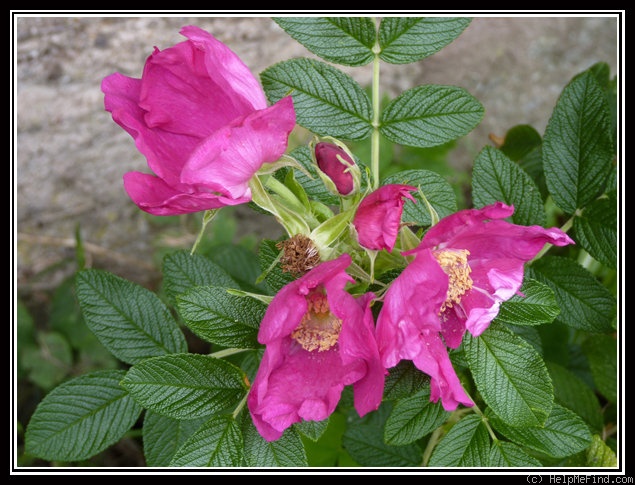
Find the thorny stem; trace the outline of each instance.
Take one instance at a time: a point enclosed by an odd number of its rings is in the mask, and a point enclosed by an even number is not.
[[[374,54],[373,65],[372,90],[372,107],[373,113],[371,141],[371,165],[373,189],[379,188],[379,159],[380,137],[379,129],[380,123],[380,105],[379,86],[380,64],[379,54],[381,51],[378,35],[372,50]],[[376,23],[378,19],[374,19]]]

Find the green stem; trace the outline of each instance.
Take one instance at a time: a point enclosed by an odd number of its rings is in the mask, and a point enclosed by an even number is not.
[[[247,392],[236,408],[232,414],[232,418],[234,418],[235,419],[245,405],[249,394],[249,392]]]
[[[207,354],[211,357],[217,358],[221,358],[238,353],[247,351],[248,349],[227,348],[229,349],[225,349],[209,354]]]
[[[190,254],[194,254],[194,253],[200,242],[207,226],[214,218],[219,210],[217,209],[211,209],[213,210],[208,210],[204,213],[202,221],[202,226],[200,231],[191,250]]]
[[[380,122],[380,101],[379,88],[380,66],[380,60],[379,56],[381,49],[379,42],[379,35],[377,31],[375,43],[372,50],[374,54],[373,65],[372,90],[372,107],[373,113],[371,141],[371,165],[373,189],[379,188],[379,164],[380,134],[379,130]]]

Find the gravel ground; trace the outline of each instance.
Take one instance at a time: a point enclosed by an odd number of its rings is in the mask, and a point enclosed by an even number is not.
[[[59,262],[72,258],[74,233],[79,226],[93,264],[148,286],[157,275],[151,256],[159,226],[133,204],[123,189],[122,174],[132,170],[148,171],[145,160],[136,150],[133,141],[104,111],[101,79],[116,71],[139,78],[145,60],[154,46],[164,49],[185,39],[177,33],[182,26],[193,23],[209,31],[232,48],[256,74],[278,61],[300,56],[315,57],[288,36],[267,16],[239,17],[213,16],[208,17],[80,15],[37,16],[25,13],[14,13],[15,70],[16,152],[14,171],[17,232],[17,283],[25,291],[52,289],[72,268],[53,270]],[[576,74],[599,61],[608,63],[614,75],[618,66],[618,16],[587,13],[583,16],[541,17],[477,17],[457,40],[432,57],[411,65],[382,65],[382,90],[392,96],[419,84],[436,83],[462,86],[483,103],[486,110],[484,121],[461,141],[463,149],[450,161],[460,168],[469,169],[473,155],[487,144],[489,133],[503,135],[509,127],[522,123],[532,124],[542,134],[561,89]],[[262,237],[276,237],[280,232],[268,218],[252,217],[248,210],[238,209],[239,236],[254,233]],[[346,70],[363,85],[370,83],[370,71],[367,67]],[[190,247],[191,240],[184,240],[184,247]]]

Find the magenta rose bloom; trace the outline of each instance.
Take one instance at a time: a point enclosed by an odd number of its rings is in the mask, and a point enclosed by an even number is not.
[[[403,359],[412,360],[416,367],[431,377],[431,400],[436,402],[440,397],[446,410],[454,410],[460,402],[468,407],[474,405],[462,388],[449,359],[446,347],[458,348],[466,330],[475,337],[483,333],[498,314],[501,303],[518,293],[524,279],[524,264],[534,258],[546,243],[558,246],[574,244],[573,240],[558,228],[545,229],[539,226],[521,226],[501,220],[512,215],[515,209],[500,202],[486,207],[460,211],[441,220],[428,231],[418,247],[403,254],[414,254],[415,258],[392,283],[385,296],[383,306],[378,317],[376,335],[382,361],[388,369]]]
[[[385,249],[389,252],[393,250],[401,224],[401,219],[405,198],[415,201],[410,192],[418,189],[414,186],[395,184],[389,184],[380,187],[365,197],[359,205],[353,220],[353,225],[356,229],[359,244],[366,249],[377,250]]]
[[[370,292],[356,299],[343,288],[353,279],[344,271],[351,263],[351,257],[346,253],[336,259],[324,262],[301,277],[283,287],[270,303],[261,324],[258,339],[266,348],[249,394],[247,403],[254,423],[260,434],[268,441],[278,440],[289,426],[302,420],[321,421],[332,415],[339,401],[343,387],[353,384],[354,404],[360,416],[377,409],[382,399],[386,370],[381,364],[374,336],[374,325],[369,303],[375,296]]]
[[[286,97],[268,108],[264,91],[248,68],[228,47],[200,28],[186,25],[180,33],[189,39],[162,51],[156,48],[146,61],[141,80],[116,73],[108,76],[101,82],[105,97],[105,109],[111,113],[113,119],[132,136],[139,151],[146,157],[149,167],[155,175],[138,172],[124,174],[124,187],[131,198],[142,210],[155,215],[176,215],[201,211],[249,202],[252,196],[247,183],[263,163],[277,161],[284,153],[288,144],[288,137],[295,125],[295,114],[291,97]]]

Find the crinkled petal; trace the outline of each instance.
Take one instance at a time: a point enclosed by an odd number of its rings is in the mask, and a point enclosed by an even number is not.
[[[259,421],[264,421],[281,435],[283,431],[294,423],[304,420],[320,421],[326,419],[335,410],[344,387],[360,379],[367,370],[361,360],[344,365],[335,346],[324,352],[308,352],[290,338],[285,338],[281,345],[267,346],[263,360],[255,378],[254,385],[248,399],[248,405],[257,426]],[[268,354],[276,354],[282,358],[275,366],[263,364],[269,358]]]
[[[140,106],[147,111],[146,122],[149,127],[162,129],[168,131],[203,138],[235,119],[244,116],[257,109],[262,109],[267,106],[263,91],[253,75],[240,59],[225,45],[198,27],[189,26],[182,29],[181,33],[190,39],[160,52],[157,48],[146,62],[142,79]]]
[[[249,202],[250,198],[231,199],[216,194],[195,192],[188,193],[180,191],[169,185],[163,180],[152,175],[138,172],[128,172],[123,177],[125,190],[138,207],[151,214],[161,216],[185,214],[218,208],[226,206]]]
[[[415,337],[424,329],[440,332],[441,325],[438,313],[447,296],[448,277],[436,260],[430,250],[421,250],[415,258],[391,284],[384,297],[384,303],[377,319],[376,338],[383,365],[387,368],[394,367],[401,359],[412,360],[422,351],[422,340]]]
[[[447,350],[438,332],[426,329],[421,332],[419,337],[423,342],[420,352],[412,359],[415,366],[420,370],[430,376],[430,401],[435,402],[441,399],[445,411],[454,411],[460,403],[470,408],[475,405],[465,392],[448,356]]]
[[[105,78],[102,82],[102,90],[105,95],[104,101],[105,109],[111,113],[113,120],[131,135],[139,152],[145,156],[151,171],[171,185],[178,184],[181,170],[187,160],[188,155],[201,140],[188,136],[174,133],[159,129],[150,129],[145,123],[145,111],[138,106],[138,98],[141,84],[140,80],[134,79],[115,73]]]
[[[287,97],[270,107],[253,113],[238,122],[226,126],[215,132],[201,143],[191,155],[181,174],[181,182],[195,186],[200,190],[205,187],[213,189],[220,185],[225,189],[227,196],[239,198],[251,195],[248,186],[248,182],[264,163],[277,161],[287,149],[288,137],[295,125],[295,114],[291,97]]]
[[[360,360],[366,364],[365,376],[353,383],[355,408],[360,416],[377,409],[381,403],[384,388],[386,371],[381,361],[374,334],[374,321],[370,306],[375,295],[369,292],[356,299],[346,292],[339,292],[340,298],[329,300],[333,313],[344,322],[338,342],[341,357],[343,364],[350,364]]]

